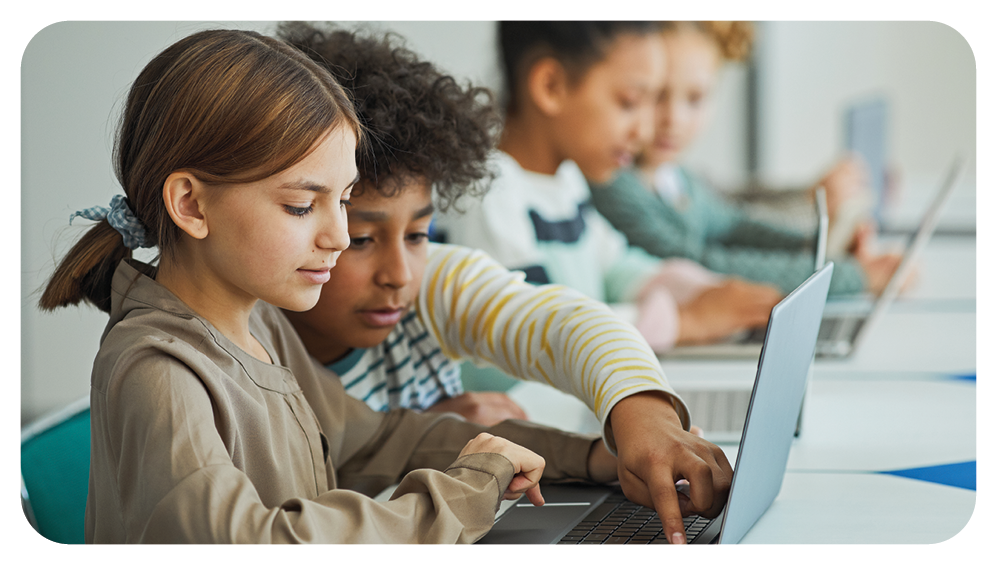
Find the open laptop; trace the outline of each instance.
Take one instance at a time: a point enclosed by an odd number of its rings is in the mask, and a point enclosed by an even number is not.
[[[849,356],[859,347],[869,330],[895,300],[939,223],[943,208],[954,190],[956,181],[962,168],[962,159],[957,157],[952,162],[934,199],[923,215],[917,230],[911,235],[906,245],[901,262],[883,291],[876,297],[865,296],[833,297],[828,303],[817,344],[816,354],[818,358],[843,358]],[[665,359],[751,359],[757,357],[764,333],[760,330],[735,336],[728,340],[712,344],[677,347],[661,356]],[[826,223],[826,201],[822,212],[820,198],[817,198],[818,216]],[[818,251],[818,262],[822,252]]]
[[[807,381],[818,330],[834,265],[829,263],[803,283],[773,308],[759,360],[726,506],[720,516],[712,520],[699,517],[687,517],[686,533],[690,543],[738,543],[768,508],[780,490]],[[492,529],[477,543],[666,543],[659,520],[653,510],[628,502],[612,487],[561,484],[541,487],[547,504],[536,508],[523,497],[499,517]]]
[[[708,370],[700,367],[694,383],[673,382],[677,393],[683,398],[691,413],[696,415],[695,424],[702,430],[705,438],[712,442],[725,444],[736,443],[740,441],[751,393],[752,384],[746,372],[743,376],[730,374],[734,369],[725,365],[718,380],[715,375],[703,374]],[[829,227],[829,218],[825,190],[819,187],[814,195],[818,223],[816,238],[814,272],[818,271],[826,264],[826,245]],[[724,355],[729,358],[747,358],[753,354],[756,359],[761,350],[761,345],[745,337],[740,340],[748,346],[736,342],[724,348]],[[751,337],[763,340],[766,328],[761,328],[759,332],[754,333]],[[802,405],[798,422],[802,425]],[[798,424],[796,435],[801,431]]]

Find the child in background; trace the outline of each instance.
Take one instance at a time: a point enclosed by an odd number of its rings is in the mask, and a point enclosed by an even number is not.
[[[216,30],[190,35],[161,52],[142,70],[129,93],[115,146],[116,172],[126,196],[114,196],[111,209],[96,207],[75,214],[97,222],[65,256],[42,295],[43,310],[87,302],[111,314],[93,367],[91,389],[91,469],[84,530],[87,542],[368,542],[473,542],[491,528],[499,500],[526,493],[532,502],[542,504],[537,479],[614,477],[617,469],[596,439],[510,421],[486,434],[484,428],[458,419],[398,410],[383,415],[346,394],[340,382],[315,363],[279,309],[303,311],[313,307],[348,239],[345,210],[358,175],[354,156],[363,130],[344,91],[325,70],[286,44],[251,32]],[[161,254],[156,267],[131,259],[132,249],[155,246]],[[361,493],[374,494],[401,481],[391,501],[379,503]],[[531,445],[536,453],[498,435]]]
[[[723,61],[744,59],[751,48],[752,30],[750,22],[671,22],[664,24],[664,51],[667,57],[665,86],[657,103],[654,138],[637,157],[636,167],[623,171],[607,184],[592,184],[592,205],[633,244],[660,258],[688,258],[713,271],[777,286],[788,293],[814,272],[813,235],[750,219],[746,212],[728,201],[678,163],[682,155],[704,127],[712,106],[712,93]],[[868,228],[860,230],[852,256],[837,258],[830,292],[840,294],[882,290],[898,263],[899,256],[874,254]],[[830,219],[846,202],[862,198],[866,183],[861,164],[852,158],[839,162],[818,184],[826,188]]]
[[[475,192],[492,177],[486,166],[498,121],[487,90],[462,86],[392,38],[295,23],[282,25],[279,35],[327,67],[357,100],[358,113],[374,143],[358,154],[359,179],[348,210],[351,245],[342,255],[313,310],[286,313],[312,355],[339,375],[348,391],[378,409],[401,406],[438,411],[454,410],[471,419],[489,421],[520,416],[522,411],[499,393],[487,399],[461,391],[458,369],[451,359],[468,359],[497,366],[520,378],[545,382],[584,400],[604,424],[606,443],[617,446],[631,492],[666,488],[656,484],[658,477],[691,476],[694,465],[713,475],[712,500],[717,501],[729,480],[729,463],[716,447],[683,431],[678,422],[687,420],[684,406],[667,384],[656,357],[643,340],[599,303],[563,286],[525,284],[522,273],[508,271],[478,250],[427,242],[434,205],[449,207],[468,190]],[[678,516],[678,507],[658,503],[662,518]],[[657,452],[660,464],[640,469],[639,461]]]
[[[471,203],[465,213],[449,213],[440,217],[440,230],[450,242],[483,249],[506,267],[523,270],[529,282],[566,284],[600,301],[638,303],[637,327],[656,351],[666,351],[677,343],[709,342],[748,328],[764,325],[780,293],[773,288],[721,277],[687,260],[664,262],[636,248],[628,248],[625,238],[590,207],[586,178],[605,183],[617,169],[630,163],[634,154],[650,139],[654,101],[662,81],[665,61],[658,25],[651,22],[500,22],[499,29],[507,98],[505,122],[495,158],[500,172],[490,191],[480,202]]]

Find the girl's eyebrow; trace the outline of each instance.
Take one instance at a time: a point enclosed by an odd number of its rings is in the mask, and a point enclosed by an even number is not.
[[[330,193],[331,189],[324,185],[322,185],[309,181],[300,180],[296,181],[289,181],[278,186],[279,189],[286,190],[303,190],[321,193]]]
[[[332,191],[329,187],[311,181],[303,180],[296,180],[283,183],[277,187],[283,190],[303,190],[321,193],[331,193]],[[359,171],[353,179],[349,182],[344,190],[351,188],[359,182],[360,178]]]

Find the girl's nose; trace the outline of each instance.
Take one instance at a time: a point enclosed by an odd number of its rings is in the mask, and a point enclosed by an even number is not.
[[[350,240],[346,212],[342,210],[338,210],[336,214],[330,214],[331,218],[328,222],[323,222],[316,238],[316,245],[320,248],[335,251],[343,251],[349,246]]]

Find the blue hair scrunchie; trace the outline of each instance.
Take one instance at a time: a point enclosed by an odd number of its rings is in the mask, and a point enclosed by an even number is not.
[[[150,247],[154,244],[146,242],[146,230],[140,221],[133,213],[129,206],[126,198],[122,195],[116,195],[111,199],[110,208],[96,206],[73,213],[70,217],[70,225],[76,216],[95,221],[99,221],[106,218],[111,226],[122,235],[124,245],[131,250],[143,247]]]

